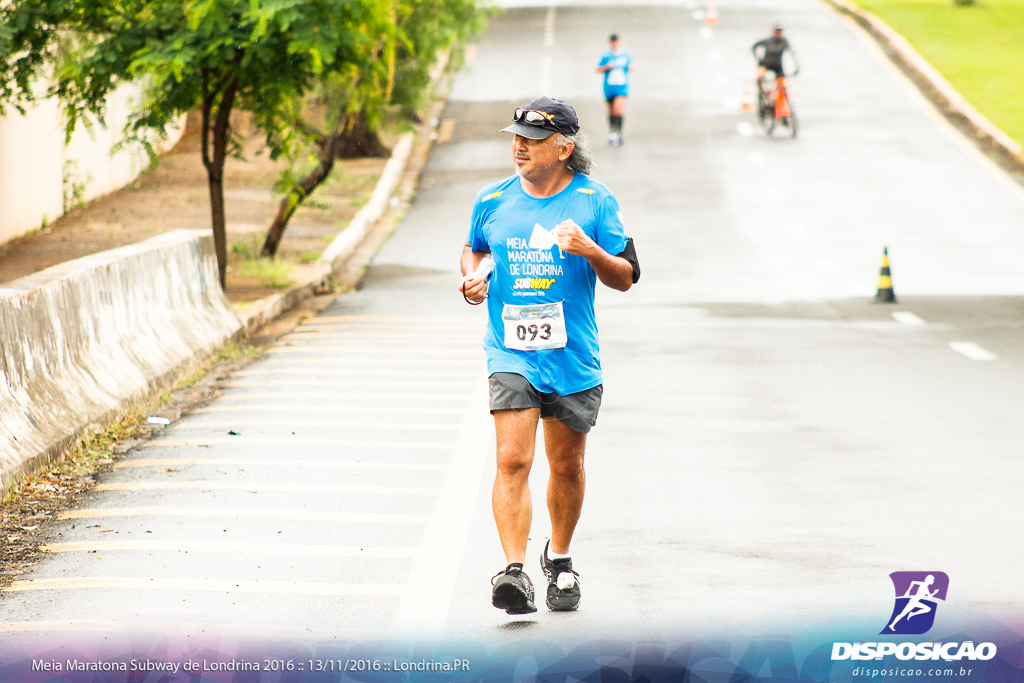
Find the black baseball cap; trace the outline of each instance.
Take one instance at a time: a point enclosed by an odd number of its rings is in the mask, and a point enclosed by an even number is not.
[[[544,96],[530,102],[515,111],[534,112],[542,114],[542,120],[537,122],[528,121],[526,116],[521,116],[516,121],[514,113],[514,123],[499,131],[512,133],[536,140],[544,139],[557,132],[567,136],[575,135],[580,129],[577,115],[573,107],[564,101]]]

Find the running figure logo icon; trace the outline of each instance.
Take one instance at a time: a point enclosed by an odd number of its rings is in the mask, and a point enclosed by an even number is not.
[[[949,579],[945,573],[937,571],[926,572],[922,571],[913,572],[905,571],[889,574],[894,586],[896,598],[893,611],[886,626],[880,633],[887,634],[919,635],[925,633],[933,626],[938,602],[944,602],[947,594]]]

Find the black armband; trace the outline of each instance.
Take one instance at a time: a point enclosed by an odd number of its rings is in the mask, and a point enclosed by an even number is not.
[[[633,238],[629,238],[626,246],[622,252],[616,255],[617,256],[626,260],[632,266],[632,284],[638,283],[641,273],[639,262],[635,249]]]

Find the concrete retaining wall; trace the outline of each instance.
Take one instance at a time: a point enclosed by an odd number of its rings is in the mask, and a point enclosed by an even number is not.
[[[244,334],[240,321],[219,287],[212,235],[206,230],[178,230],[132,245],[71,261],[0,287],[0,491],[7,491],[16,481],[73,444],[86,428],[111,421],[127,410],[144,405],[203,363],[223,344]]]

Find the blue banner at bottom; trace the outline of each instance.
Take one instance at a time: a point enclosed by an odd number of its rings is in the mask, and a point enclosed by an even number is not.
[[[686,639],[660,641],[598,640],[570,645],[520,640],[498,647],[462,642],[369,641],[244,639],[205,631],[183,634],[115,632],[16,634],[7,633],[0,647],[0,680],[4,683],[115,683],[134,680],[149,683],[207,682],[228,683],[322,683],[352,681],[368,683],[428,683],[461,681],[563,683],[635,683],[639,682],[730,683],[803,681],[837,683],[919,681],[959,683],[1023,683],[1024,629],[993,619],[975,619],[959,632],[927,636],[873,635],[863,629],[829,627],[816,635],[807,632],[759,638]]]

